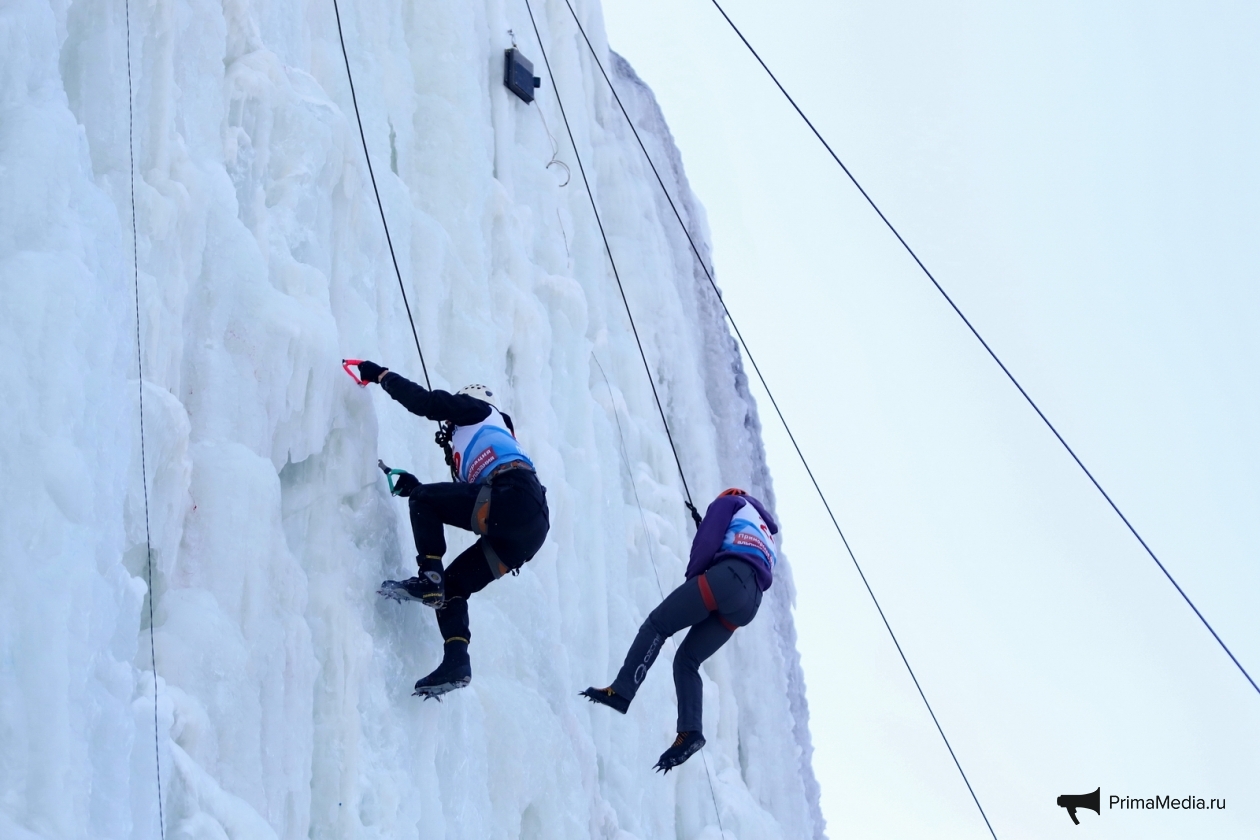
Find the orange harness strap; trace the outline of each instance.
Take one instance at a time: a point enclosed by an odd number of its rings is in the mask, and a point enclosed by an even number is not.
[[[705,606],[712,613],[717,612],[718,606],[706,576],[703,572],[697,579],[699,590]],[[725,628],[732,632],[736,630],[738,626],[730,622],[724,617],[719,614],[718,616],[719,620]]]
[[[709,584],[707,580],[707,575],[703,573],[697,579],[700,591],[706,609],[712,612],[718,609],[716,601]]]

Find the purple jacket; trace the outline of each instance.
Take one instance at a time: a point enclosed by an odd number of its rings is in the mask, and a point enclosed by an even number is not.
[[[753,505],[773,534],[777,534],[779,529],[776,522],[759,500],[750,495],[720,496],[709,505],[699,526],[690,551],[690,559],[685,576],[688,580],[701,574],[720,561],[733,558],[747,561],[745,556],[734,552],[720,550],[733,515],[747,503]],[[773,584],[770,570],[758,564],[749,562],[756,572],[757,583],[763,592]]]

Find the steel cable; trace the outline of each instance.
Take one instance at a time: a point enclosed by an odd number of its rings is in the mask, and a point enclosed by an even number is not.
[[[1254,689],[1260,694],[1260,687],[1236,657],[1129,520],[1060,433],[949,295],[843,162],[717,1],[710,0],[719,12],[826,150],[949,305],[1044,423],[1169,581]]]

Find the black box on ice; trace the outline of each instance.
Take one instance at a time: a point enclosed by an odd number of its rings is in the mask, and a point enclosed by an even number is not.
[[[504,83],[507,88],[525,102],[530,103],[534,98],[534,90],[541,86],[541,79],[533,75],[533,64],[515,48],[505,50]]]

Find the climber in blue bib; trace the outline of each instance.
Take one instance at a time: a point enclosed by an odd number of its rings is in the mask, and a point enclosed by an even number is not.
[[[730,639],[736,629],[751,623],[759,608],[763,592],[771,586],[778,555],[774,540],[779,527],[760,501],[739,488],[725,490],[709,506],[693,540],[685,582],[668,595],[650,614],[640,628],[613,683],[608,688],[589,688],[581,693],[589,699],[625,714],[666,639],[685,628],[692,628],[677,649],[673,667],[678,706],[677,736],[673,744],[662,754],[655,769],[666,772],[684,762],[705,744],[702,728],[702,685],[698,667]]]
[[[506,573],[516,572],[539,551],[550,528],[545,492],[536,475],[533,464],[516,440],[511,418],[494,405],[494,394],[483,385],[470,385],[453,394],[438,389],[429,390],[368,360],[358,364],[361,381],[375,382],[412,413],[444,424],[438,438],[446,450],[454,481],[424,484],[407,472],[399,474],[392,492],[408,498],[420,574],[405,581],[384,581],[380,594],[399,600],[416,600],[435,608],[438,626],[444,639],[444,657],[437,669],[416,683],[416,696],[435,697],[470,683],[468,597]],[[445,524],[476,532],[480,538],[443,569]]]

